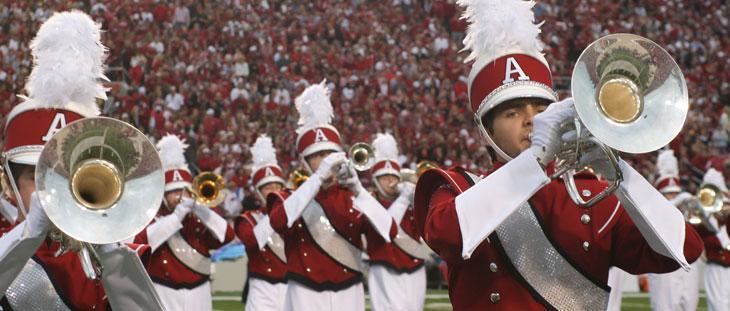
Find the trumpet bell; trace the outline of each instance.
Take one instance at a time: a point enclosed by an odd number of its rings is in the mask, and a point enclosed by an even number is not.
[[[132,237],[143,229],[157,213],[163,197],[164,176],[159,156],[154,146],[145,135],[129,124],[111,118],[99,117],[82,119],[69,124],[54,135],[45,145],[38,162],[35,173],[37,193],[40,202],[52,223],[61,231],[70,237],[79,241],[96,244],[105,244],[124,240]]]
[[[600,141],[613,149],[628,153],[644,153],[656,150],[670,142],[680,131],[684,124],[689,106],[687,86],[683,74],[674,60],[662,47],[643,37],[631,34],[615,34],[606,36],[594,42],[586,48],[577,61],[572,78],[572,91],[578,116],[588,131]]]
[[[215,207],[221,204],[225,198],[223,191],[225,188],[225,182],[222,176],[211,172],[203,172],[195,177],[192,184],[192,191],[199,203],[208,207]]]
[[[373,166],[375,162],[375,158],[374,151],[371,145],[364,143],[360,142],[353,145],[349,150],[348,155],[351,160],[354,167],[357,171],[367,171]]]

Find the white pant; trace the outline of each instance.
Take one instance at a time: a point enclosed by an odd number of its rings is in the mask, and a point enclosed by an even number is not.
[[[361,311],[365,310],[365,300],[362,282],[343,290],[337,291],[326,291],[318,292],[292,280],[289,280],[288,284],[286,301],[284,309],[294,311],[346,311],[350,310],[355,311]]]
[[[707,295],[707,303],[709,311],[730,311],[730,268],[723,267],[719,265],[711,263],[707,263],[705,270],[705,287]]]
[[[607,284],[611,289],[607,309],[609,311],[620,311],[621,307],[622,293],[623,288],[622,284],[623,276],[626,272],[620,269],[615,267],[611,267],[609,271],[609,275]]]
[[[206,282],[193,289],[173,289],[157,283],[153,283],[162,303],[166,310],[172,310],[176,311],[187,310],[195,311],[212,310],[212,299],[210,286],[210,282]]]
[[[368,280],[368,284],[372,305],[373,311],[419,311],[423,310],[426,290],[426,277],[425,268],[422,267],[411,273],[407,273],[399,274],[389,268],[379,265],[371,265]]]
[[[282,283],[272,284],[263,280],[253,278],[249,278],[249,290],[245,306],[246,311],[278,311],[283,310],[286,298],[287,288],[287,283]]]
[[[696,310],[698,305],[700,282],[699,260],[691,265],[691,270],[687,272],[681,269],[668,273],[662,274],[648,274],[651,309],[659,311],[666,310]]]

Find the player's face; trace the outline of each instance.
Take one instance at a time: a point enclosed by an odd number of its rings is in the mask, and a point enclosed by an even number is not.
[[[316,172],[322,160],[328,156],[330,154],[334,152],[330,150],[324,150],[315,153],[306,157],[306,159],[305,159],[308,163],[313,172]]]
[[[183,197],[184,198],[190,198],[190,194],[186,190],[182,189],[177,189],[179,190],[174,190],[165,192],[165,198],[168,208],[169,206],[172,210],[173,209],[179,204]]]
[[[397,176],[388,174],[390,175],[385,175],[377,177],[377,181],[385,195],[389,197],[395,197],[398,193],[398,188],[397,186],[399,182],[399,178]]]
[[[35,180],[35,166],[27,165],[17,165],[13,172],[20,197],[15,200],[21,199],[23,204],[27,211],[30,207],[31,197],[32,193],[36,191]],[[23,213],[19,212],[18,215],[19,221],[24,220]]]
[[[546,109],[547,105],[545,101],[538,99],[528,99],[516,99],[498,106],[493,113],[494,118],[490,126],[486,126],[489,132],[496,145],[500,147],[507,155],[513,158],[531,146],[530,134],[533,129],[533,120],[536,115],[542,112]]]
[[[282,189],[282,184],[281,184],[277,182],[271,182],[259,187],[259,190],[265,199],[270,193],[272,193],[278,191]]]

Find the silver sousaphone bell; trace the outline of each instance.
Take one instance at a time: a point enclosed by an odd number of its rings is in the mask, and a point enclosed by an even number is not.
[[[618,163],[617,151],[636,154],[652,152],[659,149],[676,137],[684,125],[689,105],[687,87],[683,74],[673,58],[657,44],[643,37],[631,34],[615,34],[603,37],[590,44],[583,52],[576,63],[572,77],[572,93],[578,117],[568,127],[575,127],[577,140],[564,146],[557,156],[558,160],[554,177],[562,176],[571,197],[576,204],[582,207],[589,207],[614,192],[623,179]],[[578,172],[594,168],[599,165],[604,169],[601,176],[609,181],[609,186],[599,194],[587,201],[579,194],[573,176]],[[602,150],[608,163],[582,163],[583,149],[594,145]]]
[[[38,162],[35,173],[36,190],[40,202],[52,223],[66,236],[81,243],[80,256],[87,277],[94,278],[101,273],[101,266],[90,263],[95,257],[94,249],[90,244],[104,244],[122,241],[132,237],[145,228],[157,213],[163,197],[164,176],[159,156],[154,146],[143,133],[125,122],[104,117],[82,119],[69,124],[54,135],[45,145]]]

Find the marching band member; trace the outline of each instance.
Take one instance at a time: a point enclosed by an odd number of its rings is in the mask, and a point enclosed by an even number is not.
[[[427,255],[425,246],[421,245],[421,238],[416,232],[412,206],[413,196],[415,185],[409,182],[400,181],[400,167],[397,161],[398,153],[398,147],[394,137],[389,134],[378,134],[372,144],[375,155],[375,162],[371,170],[373,182],[377,189],[374,197],[386,208],[388,212],[399,225],[399,232],[392,243],[387,243],[377,232],[369,231],[367,235],[367,248],[370,266],[368,278],[368,284],[373,310],[423,310],[426,288],[426,275],[423,261]]]
[[[624,180],[616,192],[587,209],[581,209],[571,199],[562,180],[549,178],[553,170],[552,162],[564,141],[561,125],[577,115],[571,98],[560,102],[552,88],[551,71],[541,51],[542,44],[537,37],[541,30],[534,24],[533,1],[464,1],[458,3],[466,6],[465,17],[471,24],[464,42],[471,51],[468,61],[474,60],[469,78],[469,108],[474,112],[480,131],[496,157],[493,170],[484,177],[478,177],[459,168],[450,170],[431,169],[419,178],[414,201],[417,223],[425,241],[448,263],[450,299],[455,310],[487,309],[492,310],[605,310],[610,289],[606,286],[609,268],[613,265],[633,274],[671,272],[699,258],[703,246],[693,228],[685,224],[679,211],[669,212],[671,205],[643,177],[624,162],[618,161]],[[588,199],[605,189],[606,183],[587,173],[576,177],[578,193]],[[597,147],[590,147],[585,153],[585,164],[596,160]],[[642,230],[634,222],[638,220],[658,233]],[[640,218],[649,213],[657,219]]]
[[[724,211],[712,216],[708,219],[716,229],[712,230],[708,230],[705,226],[696,226],[704,242],[707,263],[705,268],[704,281],[705,289],[707,296],[707,302],[708,310],[721,311],[726,311],[730,310],[730,281],[730,227],[727,226],[727,216]],[[706,173],[703,179],[703,184],[708,184],[713,185],[721,191],[725,200],[728,200],[728,191],[724,177],[721,172],[711,168]]]
[[[333,116],[333,110],[329,98],[329,92],[324,81],[307,88],[295,101],[300,116],[297,143],[300,161],[312,175],[289,196],[284,192],[270,194],[268,199],[271,206],[270,223],[274,230],[282,235],[285,241],[288,268],[288,286],[285,310],[365,310],[364,292],[362,284],[362,243],[361,236],[371,225],[388,243],[397,231],[397,226],[393,219],[368,192],[364,190],[352,166],[348,164],[342,149],[340,134],[330,123]]]
[[[100,26],[84,13],[74,11],[56,13],[43,23],[31,45],[35,65],[26,86],[28,96],[23,103],[13,108],[9,114],[5,126],[6,139],[2,155],[6,201],[2,202],[5,208],[15,205],[19,222],[13,229],[0,238],[0,292],[4,294],[0,306],[3,310],[86,310],[114,308],[120,310],[162,310],[159,299],[138,255],[150,248],[142,246],[132,248],[116,243],[94,246],[103,269],[100,280],[87,278],[76,252],[61,252],[62,244],[48,237],[54,228],[35,192],[35,167],[45,143],[57,132],[70,123],[83,118],[97,116],[99,112],[96,102],[97,98],[106,99],[105,88],[97,81],[103,78],[103,61],[106,48],[100,43]]]
[[[210,208],[198,203],[190,197],[188,190],[191,186],[192,177],[184,156],[184,150],[188,146],[175,135],[166,135],[157,144],[165,173],[165,193],[162,205],[155,220],[134,239],[136,243],[149,244],[152,250],[152,257],[145,266],[166,309],[171,310],[212,310],[212,301],[210,283],[211,265],[210,250],[219,248],[234,238],[234,232],[225,219]]]
[[[256,195],[261,203],[262,209],[245,211],[237,220],[235,226],[236,234],[244,244],[248,258],[248,278],[249,290],[245,305],[246,310],[283,310],[287,288],[286,279],[287,267],[283,239],[271,228],[266,207],[266,198],[269,194],[282,190],[285,184],[282,171],[277,162],[275,150],[271,138],[261,134],[251,149],[253,160],[252,181]]]
[[[665,274],[648,274],[650,301],[652,310],[695,310],[698,304],[700,285],[700,272],[698,268],[699,261],[692,263],[692,268],[689,272],[681,269]],[[659,176],[655,182],[656,188],[669,200],[678,205],[684,197],[693,197],[687,193],[680,194],[682,191],[679,180],[679,172],[677,159],[674,155],[672,149],[660,151],[657,157],[657,168]]]

